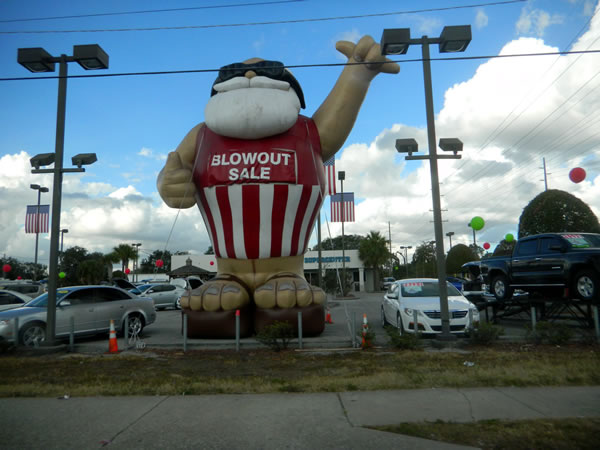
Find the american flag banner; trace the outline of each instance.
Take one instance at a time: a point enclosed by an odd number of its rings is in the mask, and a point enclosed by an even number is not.
[[[345,192],[332,195],[330,200],[331,204],[331,222],[355,222],[354,205],[354,192]]]
[[[27,205],[26,217],[25,222],[25,233],[48,233],[49,229],[49,205],[39,205],[39,218],[38,215],[38,205]]]
[[[326,187],[326,191],[325,191],[327,195],[332,195],[336,194],[336,183],[335,160],[335,156],[332,156],[330,159],[323,163],[325,169]]]

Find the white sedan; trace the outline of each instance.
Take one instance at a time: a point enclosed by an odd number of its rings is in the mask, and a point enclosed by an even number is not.
[[[409,332],[414,334],[414,315],[416,310],[419,333],[439,334],[442,330],[438,279],[420,278],[418,279],[406,279],[397,281],[392,284],[384,296],[381,308],[381,315],[382,325],[392,324],[398,328],[399,333]],[[479,313],[477,307],[469,301],[451,284],[447,282],[447,291],[450,320],[450,332],[455,333],[463,333],[479,322]],[[473,324],[469,322],[471,316]]]

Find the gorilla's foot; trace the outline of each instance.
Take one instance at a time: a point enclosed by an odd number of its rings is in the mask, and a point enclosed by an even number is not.
[[[192,291],[189,297],[184,295],[181,300],[181,306],[185,309],[190,309],[194,311],[217,311],[221,310],[228,311],[241,308],[249,304],[250,298],[247,288],[243,281],[231,275],[220,275]]]
[[[326,294],[322,289],[311,286],[304,278],[292,273],[282,273],[270,278],[266,283],[256,289],[254,293],[254,301],[257,307],[265,309],[280,308],[307,307],[313,305],[320,305],[324,303],[326,299]]]

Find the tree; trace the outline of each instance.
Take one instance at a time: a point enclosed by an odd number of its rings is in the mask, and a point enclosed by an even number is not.
[[[413,256],[413,263],[415,267],[415,273],[417,277],[430,277],[434,278],[437,277],[437,272],[435,252],[435,241],[430,241],[428,242],[423,242],[421,245],[417,246]]]
[[[548,190],[536,196],[524,209],[519,220],[518,238],[548,232],[583,232],[600,233],[600,225],[598,219],[587,204],[573,195],[561,190]]]
[[[204,251],[204,255],[214,255],[214,251],[212,246],[209,246],[205,252]]]
[[[343,237],[344,241],[344,250],[357,250],[360,248],[360,244],[364,237],[359,235],[346,235]],[[334,238],[328,238],[321,241],[321,250],[342,250],[342,237],[341,235]],[[319,251],[319,245],[312,248],[313,251]]]
[[[388,263],[390,259],[390,255],[388,247],[388,242],[383,235],[376,231],[371,231],[366,238],[362,238],[358,249],[359,251],[359,257],[363,262],[366,267],[374,269],[375,277],[375,288],[379,287],[380,272],[381,272],[383,266]]]
[[[142,272],[148,273],[152,273],[156,272],[165,273],[170,271],[171,261],[171,253],[167,250],[154,250],[147,258],[142,260],[141,267]],[[159,268],[156,267],[156,261],[160,258],[163,262],[163,266]]]
[[[447,255],[446,260],[446,270],[448,274],[455,274],[459,273],[462,266],[464,264],[471,261],[480,260],[479,256],[475,254],[472,248],[463,244],[455,244],[450,250]]]
[[[113,248],[114,252],[118,257],[121,262],[122,266],[122,271],[124,272],[128,265],[130,259],[135,259],[137,255],[136,251],[131,245],[125,244],[120,244],[116,247]]]
[[[515,239],[509,242],[504,239],[496,246],[496,247],[493,252],[492,256],[511,256],[516,243]]]
[[[77,246],[73,246],[62,252],[59,263],[58,272],[65,272],[65,278],[61,279],[61,284],[64,286],[79,285],[78,268],[81,263],[86,260],[88,253],[87,249]]]

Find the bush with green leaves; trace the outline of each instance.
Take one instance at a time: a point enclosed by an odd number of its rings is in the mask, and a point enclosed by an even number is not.
[[[536,323],[535,330],[529,325],[526,335],[527,339],[537,344],[541,344],[562,345],[568,342],[574,335],[574,331],[565,324],[545,321],[541,321]]]
[[[257,333],[255,337],[259,342],[275,351],[279,351],[287,348],[291,339],[295,337],[294,327],[290,323],[286,322],[275,321],[271,324],[266,326],[259,331]]]
[[[477,326],[469,329],[467,333],[466,333],[472,344],[479,345],[491,345],[501,337],[504,333],[504,329],[501,327],[489,322],[480,322]]]
[[[388,339],[389,343],[392,347],[407,350],[412,350],[416,349],[420,347],[420,340],[419,333],[416,334],[412,333],[405,333],[399,334],[397,329],[391,326],[387,326],[383,329],[385,329]]]

